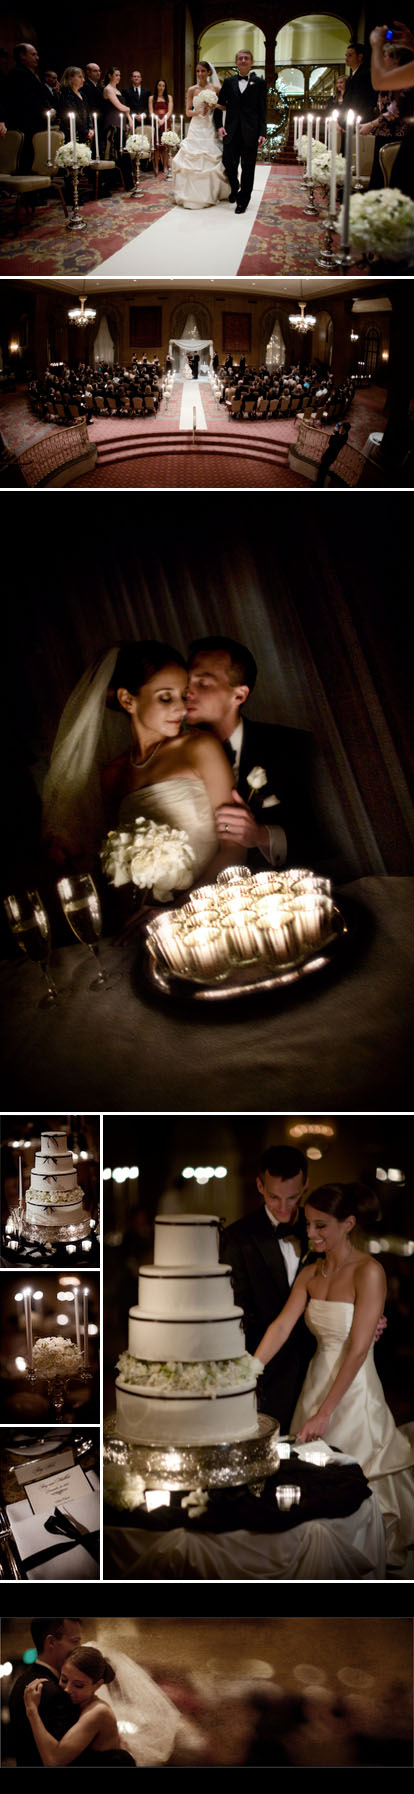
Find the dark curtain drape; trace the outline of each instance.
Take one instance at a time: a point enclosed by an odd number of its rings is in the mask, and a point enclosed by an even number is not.
[[[409,794],[412,773],[410,623],[411,531],[404,498],[375,494],[348,497],[286,493],[273,504],[269,496],[169,494],[95,496],[92,505],[69,494],[49,498],[40,531],[41,499],[36,506],[36,530],[14,546],[13,587],[6,598],[9,643],[3,712],[7,723],[2,765],[6,765],[4,818],[12,860],[11,837],[36,836],[42,783],[61,710],[74,684],[94,657],[116,641],[148,636],[166,640],[185,652],[192,637],[219,631],[247,642],[258,662],[258,681],[246,711],[256,718],[311,730],[320,745],[324,769],[317,797],[339,877],[412,871],[413,817]]]

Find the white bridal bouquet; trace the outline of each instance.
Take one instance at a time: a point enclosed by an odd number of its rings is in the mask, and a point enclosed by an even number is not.
[[[146,138],[139,133],[135,132],[134,134],[130,134],[126,140],[125,145],[125,149],[132,158],[147,159],[151,153],[151,148]]]
[[[363,256],[375,256],[387,261],[410,261],[414,256],[414,201],[396,189],[387,188],[353,195],[350,201],[350,245]]]
[[[138,817],[135,822],[133,831],[122,830],[110,831],[105,841],[100,855],[103,869],[110,883],[118,887],[130,882],[139,888],[152,890],[154,899],[161,902],[170,900],[176,890],[187,889],[191,882],[194,863],[194,853],[185,831]]]
[[[56,155],[56,166],[64,168],[69,168],[73,167],[75,161],[73,143],[69,143],[60,146]],[[76,148],[76,162],[79,167],[87,167],[91,161],[92,152],[88,145],[81,143],[77,143]]]
[[[198,94],[194,96],[193,106],[193,110],[200,111],[204,105],[210,106],[213,111],[217,104],[217,95],[215,91],[209,87],[205,89],[201,89]]]
[[[161,144],[169,148],[178,148],[180,145],[180,139],[177,133],[171,129],[163,132],[161,139]]]

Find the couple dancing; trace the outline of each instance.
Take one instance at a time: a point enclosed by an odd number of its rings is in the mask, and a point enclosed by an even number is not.
[[[193,853],[193,868],[185,883],[211,882],[227,865],[244,861],[250,855],[261,864],[312,864],[318,835],[307,793],[307,776],[312,759],[312,738],[307,732],[245,719],[241,712],[254,686],[257,668],[250,650],[230,637],[205,637],[193,643],[187,660],[168,644],[155,641],[134,642],[110,649],[84,675],[64,707],[43,792],[44,831],[51,855],[59,864],[89,862],[99,851],[108,828],[130,828],[138,816],[186,831]],[[261,774],[257,791],[249,783],[252,770]]]
[[[237,76],[225,79],[222,85],[212,64],[201,60],[196,67],[196,84],[188,89],[186,100],[186,116],[191,120],[188,132],[172,161],[172,195],[175,203],[186,209],[199,210],[225,200],[235,205],[237,214],[246,212],[253,187],[257,149],[264,146],[266,138],[266,89],[264,80],[254,73],[252,54],[243,50],[236,55]],[[216,110],[221,120],[217,131],[214,117]]]
[[[404,1573],[414,1545],[414,1427],[396,1428],[375,1367],[374,1346],[384,1327],[383,1311],[387,1290],[384,1268],[366,1249],[366,1235],[381,1217],[376,1194],[355,1184],[325,1184],[306,1196],[308,1173],[306,1160],[295,1148],[271,1147],[264,1155],[257,1184],[264,1206],[231,1226],[222,1240],[222,1257],[232,1265],[235,1298],[245,1309],[247,1346],[266,1368],[259,1389],[260,1406],[280,1419],[282,1430],[295,1435],[301,1444],[321,1439],[358,1461],[377,1499],[384,1522],[387,1567]],[[309,1363],[310,1337],[317,1343]]]
[[[94,1645],[82,1643],[82,1622],[77,1618],[37,1618],[31,1622],[32,1639],[38,1654],[36,1662],[17,1676],[10,1697],[10,1711],[17,1765],[54,1767],[74,1765],[160,1767],[171,1757],[180,1720],[178,1711],[142,1668],[125,1654],[111,1648],[110,1660]],[[126,1729],[130,1748],[123,1749],[122,1733]]]

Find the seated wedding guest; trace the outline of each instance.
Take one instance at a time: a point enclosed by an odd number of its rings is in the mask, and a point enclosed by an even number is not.
[[[371,66],[372,85],[375,90],[385,90],[390,98],[396,93],[414,87],[414,58],[400,66],[390,69],[385,53],[387,26],[376,27],[371,34],[370,41],[372,49]],[[414,126],[405,132],[391,173],[390,184],[409,197],[414,198]],[[402,23],[396,23],[393,27],[393,43],[397,46],[414,52],[414,34],[408,26]]]
[[[256,1184],[261,1201],[260,1205],[227,1228],[222,1235],[220,1254],[223,1263],[231,1264],[235,1302],[243,1308],[247,1351],[254,1353],[257,1346],[257,1329],[262,1337],[261,1321],[274,1316],[283,1308],[296,1277],[303,1257],[309,1252],[303,1202],[308,1185],[308,1168],[306,1158],[297,1148],[283,1145],[270,1147],[262,1154]],[[259,1407],[279,1420],[282,1435],[288,1431],[292,1413],[303,1383],[307,1366],[314,1347],[304,1325],[292,1334],[287,1348],[267,1366],[257,1385]]]
[[[217,825],[220,839],[243,847],[245,853],[256,855],[259,867],[263,856],[274,866],[312,864],[322,848],[311,799],[311,782],[316,743],[310,733],[273,724],[258,723],[242,715],[243,708],[254,688],[258,668],[249,650],[229,637],[213,636],[193,641],[189,651],[187,701],[187,721],[190,728],[209,730],[223,743],[233,769],[234,788],[231,801],[217,812]],[[253,794],[248,775],[256,768],[264,775],[259,788]]]
[[[26,1687],[41,1676],[43,1687],[41,1703],[41,1715],[46,1717],[48,1726],[55,1738],[61,1737],[73,1721],[73,1710],[66,1694],[59,1686],[61,1669],[70,1650],[80,1645],[82,1638],[82,1623],[79,1619],[67,1618],[47,1618],[42,1616],[30,1622],[31,1638],[38,1654],[36,1661],[19,1668],[12,1684],[9,1701],[14,1756],[18,1765],[41,1765],[41,1758],[26,1713],[24,1698]]]
[[[83,69],[73,66],[68,66],[62,75],[58,100],[59,127],[64,133],[66,143],[70,142],[71,136],[70,113],[75,114],[75,129],[77,141],[81,143],[89,143],[93,137],[93,128],[88,103],[83,93],[85,77]]]
[[[127,130],[132,131],[132,121],[129,108],[123,101],[120,85],[121,74],[119,68],[113,67],[106,71],[103,86],[102,145],[104,155],[108,149],[109,156],[118,155],[120,139],[120,118],[122,113]]]
[[[19,173],[30,172],[33,160],[33,135],[47,128],[46,112],[52,110],[50,103],[51,96],[45,82],[41,81],[38,74],[39,57],[37,49],[33,45],[24,43],[17,46],[13,52],[15,65],[8,75],[6,82],[6,121],[8,129],[14,129],[22,132],[24,138],[19,157]]]
[[[168,169],[168,147],[162,145],[161,140],[164,131],[171,128],[171,120],[173,112],[173,97],[168,92],[167,85],[164,79],[160,78],[155,84],[153,95],[149,97],[149,115],[151,120],[154,116],[154,128],[155,132],[153,161],[155,175],[159,172],[160,161],[166,175]]]

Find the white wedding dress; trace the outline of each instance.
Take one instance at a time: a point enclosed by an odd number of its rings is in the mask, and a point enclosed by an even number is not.
[[[128,793],[121,801],[118,820],[120,828],[130,828],[138,816],[184,830],[187,834],[195,857],[191,874],[183,885],[179,884],[176,888],[189,888],[201,875],[213,858],[218,846],[218,840],[213,812],[205,785],[201,779],[187,774],[181,777],[176,776]]]
[[[387,1404],[374,1361],[374,1347],[372,1347],[349,1388],[336,1407],[323,1436],[328,1443],[354,1458],[360,1464],[381,1509],[386,1535],[387,1565],[398,1570],[403,1568],[406,1555],[414,1544],[414,1426],[397,1428]],[[354,1316],[353,1303],[310,1298],[305,1315],[306,1324],[317,1341],[317,1350],[309,1365],[305,1380],[291,1423],[291,1433],[298,1433],[304,1424],[322,1405],[343,1362]]]
[[[204,115],[202,109],[204,103],[202,90],[194,96],[193,105],[196,115],[191,118],[188,132],[172,161],[172,196],[175,203],[186,209],[196,210],[215,205],[220,201],[229,200],[230,184],[224,170],[221,147],[210,111]]]

